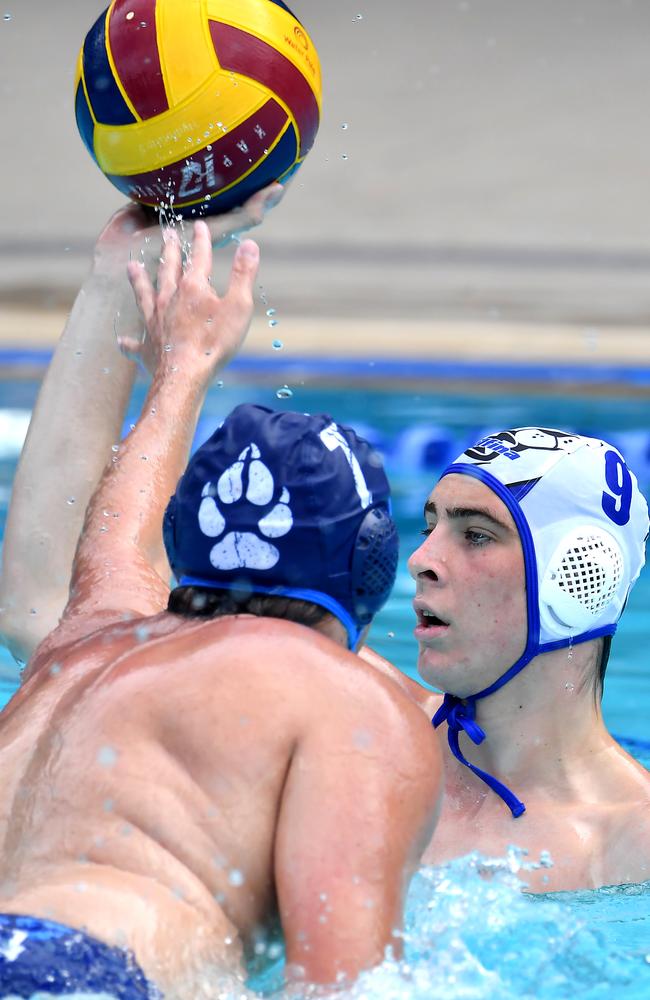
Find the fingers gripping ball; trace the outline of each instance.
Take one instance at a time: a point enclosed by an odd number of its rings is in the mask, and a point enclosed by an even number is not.
[[[187,217],[225,213],[274,180],[285,180],[299,167],[314,142],[319,125],[321,105],[321,77],[318,56],[306,31],[281,0],[114,0],[89,31],[78,58],[75,88],[76,120],[85,145],[107,178],[126,196],[151,208],[169,207]]]

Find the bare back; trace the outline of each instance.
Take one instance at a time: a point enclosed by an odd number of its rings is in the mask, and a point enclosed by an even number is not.
[[[165,614],[112,624],[51,654],[46,643],[37,654],[29,678],[0,718],[3,910],[40,915],[85,928],[103,940],[132,948],[147,972],[160,983],[177,981],[191,951],[198,964],[238,967],[242,947],[273,918],[284,890],[293,899],[293,881],[309,876],[303,892],[324,893],[332,882],[331,859],[324,850],[321,864],[308,857],[317,831],[319,845],[330,841],[336,854],[347,849],[352,867],[357,863],[348,832],[366,830],[363,869],[385,871],[387,846],[394,845],[394,862],[411,861],[408,830],[418,825],[425,840],[438,780],[437,760],[423,715],[394,683],[314,631],[279,620],[242,617],[200,621]],[[343,864],[339,873],[348,906],[365,878]],[[401,810],[398,823],[385,813],[386,802]]]

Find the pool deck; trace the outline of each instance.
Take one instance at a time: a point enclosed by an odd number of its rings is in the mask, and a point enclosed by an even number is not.
[[[452,388],[476,380],[490,386],[521,384],[530,392],[551,386],[561,387],[561,391],[629,393],[650,398],[650,332],[644,327],[587,327],[575,324],[481,321],[453,318],[445,320],[327,317],[323,319],[284,316],[272,330],[260,306],[235,370],[256,378],[291,379],[307,378],[336,383],[363,382],[369,384],[398,383],[448,385]],[[18,305],[0,308],[0,375],[5,377],[40,376],[67,316],[67,308],[43,309]],[[280,350],[272,347],[274,339],[282,342]]]

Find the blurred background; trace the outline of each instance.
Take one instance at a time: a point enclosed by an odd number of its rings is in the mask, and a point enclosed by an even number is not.
[[[317,142],[283,202],[257,233],[264,252],[260,282],[297,349],[346,352],[479,354],[546,351],[536,340],[546,337],[554,357],[644,361],[650,300],[649,136],[646,102],[650,89],[650,4],[642,0],[404,0],[295,0],[293,7],[319,49],[324,78],[324,114]],[[75,58],[83,37],[105,4],[91,0],[4,0],[0,13],[0,82],[3,126],[0,231],[0,337],[5,342],[48,342],[59,331],[60,315],[84,273],[95,234],[122,199],[90,159],[76,131],[72,99]],[[353,346],[345,320],[357,323]],[[395,345],[396,320],[403,333]]]

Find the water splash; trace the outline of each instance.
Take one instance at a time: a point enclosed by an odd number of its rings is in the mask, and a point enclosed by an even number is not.
[[[544,851],[537,862],[527,862],[524,852],[512,847],[503,858],[486,858],[476,853],[437,868],[423,867],[413,879],[407,903],[403,958],[388,956],[381,965],[361,975],[354,985],[338,989],[300,990],[301,997],[327,996],[337,1000],[426,1000],[444,996],[448,1000],[601,1000],[620,995],[629,1000],[645,1000],[650,993],[650,965],[646,962],[647,940],[641,937],[631,952],[625,945],[630,935],[621,932],[621,948],[605,935],[592,916],[595,907],[611,906],[611,900],[628,906],[625,915],[632,923],[643,915],[646,928],[650,884],[578,893],[532,896],[521,891],[528,869],[548,866],[550,860]],[[268,964],[247,984],[268,996],[283,997],[282,964]],[[605,921],[620,922],[621,910],[610,909]],[[583,898],[584,913],[575,903]],[[298,994],[291,990],[291,1000],[297,1000]]]

